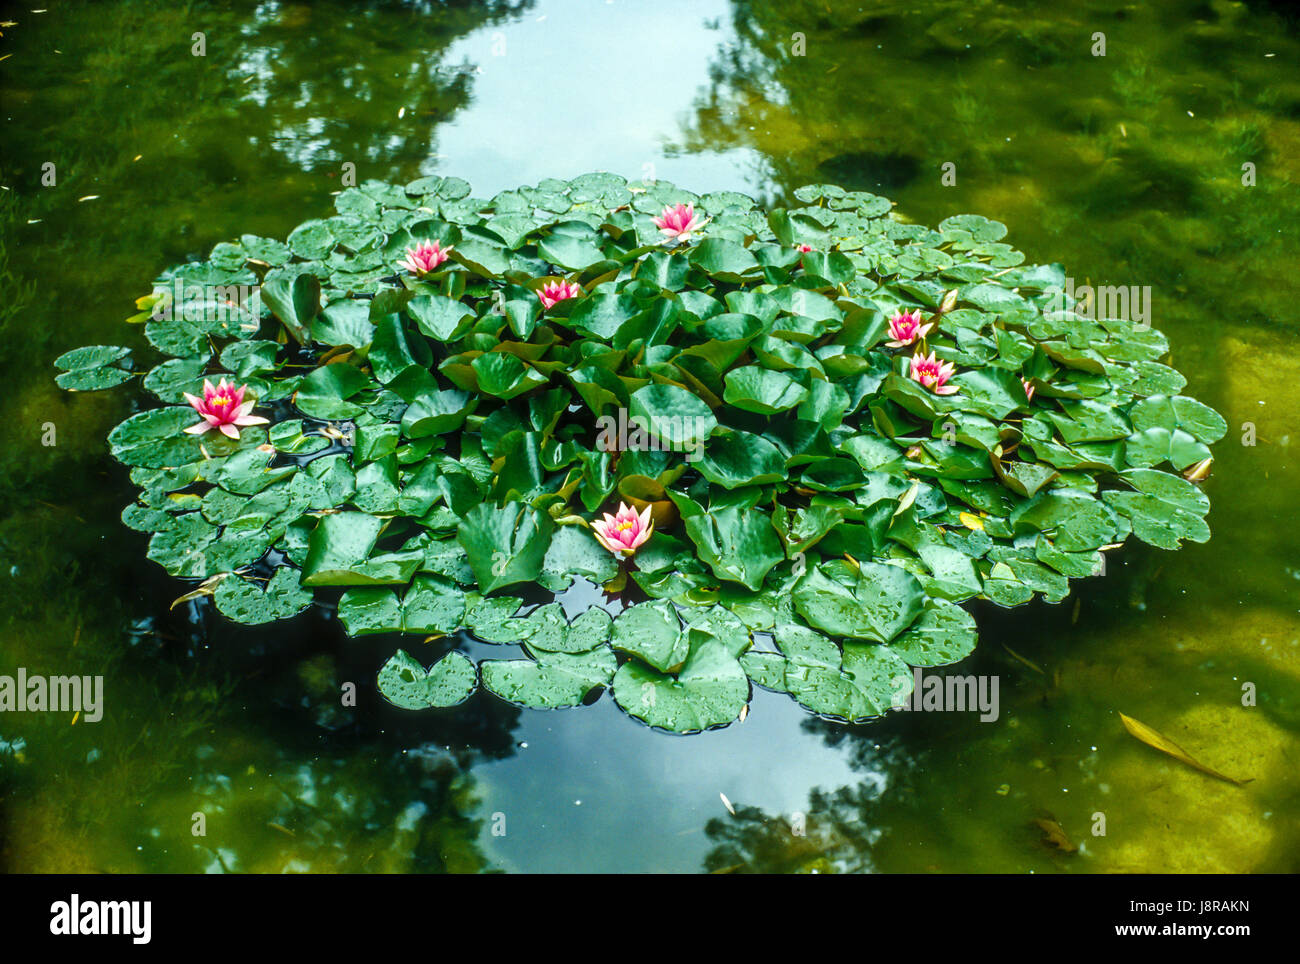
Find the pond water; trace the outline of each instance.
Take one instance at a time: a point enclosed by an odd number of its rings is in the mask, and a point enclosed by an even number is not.
[[[1300,211],[1300,34],[1286,4],[1175,1],[1152,5],[1010,3],[722,0],[169,4],[119,1],[13,12],[0,40],[4,149],[0,165],[0,420],[6,445],[0,465],[0,674],[104,674],[104,717],[94,724],[62,714],[0,714],[0,869],[12,871],[859,871],[964,872],[1300,871],[1300,557],[1296,543],[1300,290],[1294,231]],[[350,640],[323,608],[260,632],[219,620],[209,608],[171,601],[186,590],[144,558],[145,538],[117,520],[135,490],[106,452],[105,433],[142,400],[130,391],[70,395],[55,388],[51,360],[79,344],[145,344],[123,321],[159,270],[245,232],[280,238],[306,218],[329,215],[345,162],[359,175],[402,183],[431,172],[466,177],[477,195],[597,169],[785,202],[799,184],[827,180],[892,196],[901,212],[924,224],[969,211],[1002,220],[1031,262],[1061,262],[1079,283],[1150,286],[1153,324],[1168,335],[1189,394],[1219,409],[1230,423],[1210,480],[1212,542],[1171,553],[1133,545],[1058,606],[978,607],[980,650],[952,671],[997,677],[999,713],[904,713],[854,728],[812,718],[786,697],[760,690],[745,722],[691,737],[666,736],[623,715],[608,698],[570,712],[523,711],[482,692],[457,709],[410,713],[383,704],[372,683],[394,640]],[[1122,729],[1120,711],[1155,728],[1206,764],[1249,783],[1220,782],[1141,744]],[[358,682],[359,707],[339,705],[345,681]],[[1054,846],[1038,821],[1057,823],[1069,842]],[[426,664],[441,650],[414,645]]]

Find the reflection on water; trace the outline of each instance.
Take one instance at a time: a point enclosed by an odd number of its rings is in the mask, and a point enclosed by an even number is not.
[[[1297,871],[1300,836],[1295,736],[1300,729],[1300,565],[1292,546],[1298,281],[1287,241],[1295,217],[1300,105],[1296,28],[1266,4],[1075,5],[1067,15],[1031,3],[663,2],[242,3],[218,11],[122,1],[24,16],[0,38],[7,141],[0,167],[0,362],[7,451],[0,465],[1,672],[104,674],[107,709],[100,723],[24,714],[0,715],[0,867],[13,870],[302,871],[577,870],[748,871]],[[358,175],[402,182],[431,171],[468,177],[479,194],[598,168],[671,179],[694,190],[739,189],[781,203],[799,183],[824,179],[891,195],[905,215],[929,223],[966,210],[1002,219],[1031,260],[1063,262],[1080,282],[1151,285],[1155,315],[1194,394],[1223,411],[1232,429],[1216,448],[1211,543],[1170,554],[1134,546],[1062,604],[1009,612],[979,607],[982,648],[954,672],[999,676],[1000,715],[984,724],[971,713],[912,713],[853,728],[812,719],[785,697],[759,691],[747,722],[685,739],[648,731],[604,700],[577,712],[520,711],[483,692],[455,710],[410,714],[382,704],[372,680],[394,639],[346,639],[326,606],[262,632],[221,622],[203,603],[170,604],[184,589],[144,559],[143,537],[116,521],[133,490],[102,445],[106,431],[143,400],[126,392],[70,397],[54,388],[49,362],[76,344],[144,342],[120,324],[157,270],[243,232],[282,237],[303,219],[327,213],[347,162]],[[1153,726],[1213,768],[1253,781],[1241,787],[1208,778],[1138,743],[1119,726],[1117,710]],[[412,648],[428,664],[461,640]],[[193,32],[204,31],[206,55],[192,55]],[[55,164],[57,185],[42,186],[44,163]],[[483,644],[472,655],[514,655]]]

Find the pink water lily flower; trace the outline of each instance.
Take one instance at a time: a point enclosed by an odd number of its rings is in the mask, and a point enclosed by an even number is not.
[[[447,260],[453,246],[441,247],[440,242],[436,240],[430,242],[421,242],[407,250],[405,259],[401,262],[401,266],[417,276],[427,275]]]
[[[801,253],[809,253],[814,250],[812,246],[807,244],[797,244],[793,246]]]
[[[1029,380],[1022,378],[1022,384],[1025,390],[1028,400],[1032,400],[1035,392],[1035,387],[1031,384]]]
[[[912,312],[901,312],[890,318],[889,325],[889,333],[893,339],[885,343],[890,347],[901,348],[911,344],[919,339],[923,339],[933,327],[933,323],[921,324],[921,314],[919,310]]]
[[[693,204],[666,205],[661,216],[652,218],[653,223],[659,228],[661,233],[670,238],[676,238],[680,240],[689,240],[691,232],[699,228],[703,222],[695,214]]]
[[[222,378],[216,387],[205,378],[202,400],[188,393],[183,393],[185,398],[204,420],[185,429],[186,433],[200,435],[215,427],[229,438],[239,439],[238,427],[268,423],[268,419],[249,414],[256,403],[252,400],[244,401],[244,396],[247,386],[235,387]]]
[[[536,292],[544,309],[548,309],[560,301],[578,297],[582,292],[580,285],[566,281],[559,282],[549,282]]]
[[[922,356],[919,351],[910,360],[911,369],[910,374],[913,379],[936,394],[943,395],[955,394],[958,390],[958,386],[946,384],[956,371],[953,363],[942,363],[937,360],[933,351],[927,356]]]
[[[617,514],[613,515],[605,512],[603,520],[592,522],[592,528],[595,536],[602,546],[618,557],[629,557],[652,536],[654,526],[649,505],[638,515],[634,508],[620,502]]]

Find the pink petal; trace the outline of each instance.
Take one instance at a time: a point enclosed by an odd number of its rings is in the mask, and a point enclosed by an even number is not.
[[[200,435],[206,432],[213,427],[209,422],[205,421],[186,428],[184,431],[189,434]]]
[[[238,440],[239,436],[238,430],[232,423],[227,423],[220,426],[219,429],[223,434],[230,438]]]

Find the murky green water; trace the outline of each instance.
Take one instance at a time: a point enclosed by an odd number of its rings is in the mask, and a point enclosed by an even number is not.
[[[0,673],[105,674],[105,716],[95,724],[56,714],[0,714],[0,868],[19,871],[839,870],[843,871],[1300,871],[1300,554],[1296,550],[1300,289],[1294,232],[1300,210],[1300,36],[1283,3],[1044,4],[982,1],[902,3],[540,0],[511,3],[49,3],[45,13],[13,12],[0,40],[1,155],[0,434]],[[580,712],[524,712],[482,693],[458,709],[413,715],[380,704],[372,683],[387,643],[348,639],[325,612],[259,633],[173,600],[183,589],[144,558],[144,539],[116,519],[134,491],[102,441],[132,405],[131,392],[70,396],[53,386],[52,358],[85,343],[144,344],[121,323],[158,270],[244,232],[281,237],[304,219],[329,213],[345,161],[364,177],[404,182],[433,171],[470,178],[478,195],[598,168],[671,180],[697,191],[735,188],[778,203],[798,184],[826,179],[887,194],[919,222],[970,211],[1003,220],[1032,261],[1061,261],[1078,282],[1151,286],[1154,324],[1168,334],[1190,393],[1221,410],[1230,422],[1210,481],[1212,542],[1173,553],[1131,547],[1061,606],[979,611],[982,649],[958,671],[998,675],[1001,715],[988,723],[969,713],[911,713],[853,729],[813,720],[788,699],[761,691],[747,722],[686,739],[646,730],[605,700]],[[1154,752],[1123,732],[1117,710],[1143,721],[1245,786],[1216,781]],[[1049,846],[1034,821],[1053,818],[1078,851]],[[360,708],[338,706],[343,681],[361,685]]]

